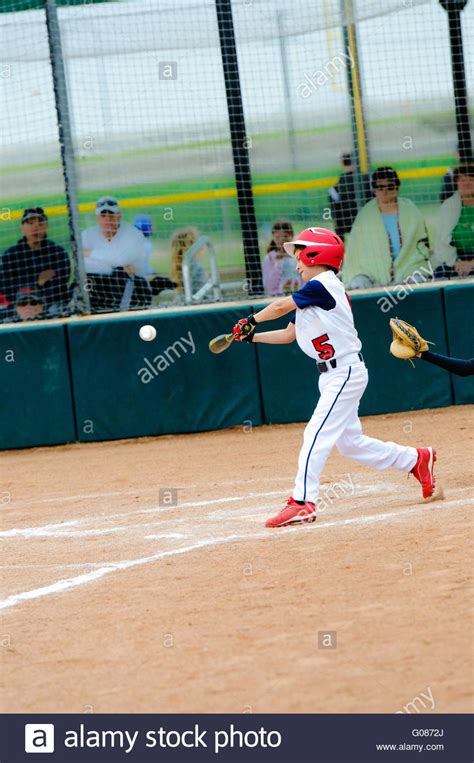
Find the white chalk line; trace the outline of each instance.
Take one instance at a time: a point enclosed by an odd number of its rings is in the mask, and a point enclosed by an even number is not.
[[[59,503],[115,497],[135,495],[143,495],[151,493],[159,494],[160,490],[172,489],[171,488],[161,487],[143,488],[139,487],[118,491],[83,493],[72,495],[58,496],[17,502],[13,500],[8,504],[8,508],[18,510],[24,507],[35,505],[41,505],[53,503]],[[174,487],[177,491],[199,489],[219,489],[223,486],[227,486],[232,487],[237,485],[286,482],[290,485],[294,482],[294,474],[285,477],[255,478],[219,482],[214,485],[210,485],[208,481],[202,483],[198,483]],[[371,492],[384,492],[385,488],[381,485],[372,485],[368,486],[360,485],[355,485],[356,488],[364,489],[365,488]],[[327,483],[329,487],[333,483]]]
[[[402,519],[406,516],[410,516],[425,511],[448,510],[450,508],[468,504],[470,502],[466,499],[450,502],[446,501],[432,502],[428,502],[397,512],[387,512],[379,514],[369,515],[358,517],[352,517],[345,519],[339,519],[326,522],[317,521],[314,525],[308,525],[311,529],[331,527],[341,527],[354,524],[369,524],[390,519]]]
[[[250,498],[258,498],[280,496],[284,494],[279,491],[261,493],[250,493],[246,495],[184,503],[177,506],[144,508],[126,512],[96,516],[92,516],[45,525],[26,528],[14,528],[0,532],[0,539],[16,538],[49,537],[63,538],[97,536],[130,531],[130,526],[123,527],[95,528],[89,530],[69,530],[69,528],[93,523],[99,521],[103,522],[151,513],[159,514],[178,509],[206,507],[217,504],[237,502]],[[337,498],[359,498],[376,493],[385,493],[398,492],[399,488],[398,484],[385,482],[381,485],[354,485],[354,494],[345,493]],[[224,513],[218,511],[207,516],[222,519],[228,518]],[[454,493],[472,492],[470,488],[459,488],[452,491]],[[156,523],[141,524],[141,527],[156,526]],[[335,499],[331,498],[330,503]]]
[[[75,577],[62,580],[46,586],[10,596],[0,602],[0,609],[10,608],[21,602],[65,591],[91,582],[119,570],[124,570],[154,562],[169,556],[174,556],[190,552],[206,547],[248,538],[248,535],[231,535],[226,537],[201,541],[181,548],[159,552],[153,555],[132,560],[126,560],[109,564],[96,570]],[[265,537],[269,534],[262,532],[251,537]]]
[[[180,491],[184,490],[203,489],[219,489],[223,486],[231,486],[256,483],[264,483],[286,481],[291,484],[294,478],[294,474],[288,477],[256,478],[220,482],[210,486],[209,481],[201,483],[169,487],[159,486],[151,488],[132,488],[122,491],[83,493],[73,495],[57,496],[18,502],[12,501],[8,504],[8,508],[13,508],[17,510],[27,506],[54,503],[59,503],[83,500],[95,500],[95,499],[152,493],[159,494],[160,490],[176,490]]]
[[[50,531],[60,530],[61,528],[76,527],[96,521],[106,521],[125,518],[142,514],[155,513],[162,513],[190,508],[196,508],[218,504],[236,502],[252,498],[273,497],[282,495],[282,491],[274,491],[263,493],[250,493],[240,496],[229,497],[207,500],[190,502],[164,507],[155,507],[99,516],[84,517],[79,519],[69,520],[63,522],[28,528],[15,528],[0,532],[0,538],[9,538],[17,536],[30,537]]]
[[[421,511],[427,511],[431,510],[446,511],[450,508],[466,505],[471,502],[467,499],[462,499],[450,502],[446,501],[431,502],[398,512],[387,512],[383,514],[371,515],[364,517],[356,517],[320,523],[319,527],[327,527],[366,524],[382,521],[386,519],[396,519],[415,514]]]
[[[14,534],[2,536],[0,533],[0,537],[9,537],[13,538],[24,537],[31,538],[35,537],[40,538],[49,538],[64,539],[101,536],[119,533],[127,533],[135,529],[154,527],[160,524],[165,524],[164,520],[155,522],[139,523],[123,526],[116,526],[86,530],[54,530],[47,528],[32,528],[33,532],[5,531]],[[180,537],[180,535],[163,534],[155,537]]]
[[[471,499],[456,499],[451,501],[443,500],[427,501],[422,503],[411,509],[402,510],[397,512],[388,512],[381,514],[368,516],[368,521],[379,521],[375,518],[379,517],[382,521],[385,518],[391,518],[417,512],[421,509],[425,509],[430,508],[442,510],[453,507],[468,505],[472,502]],[[262,522],[262,514],[259,509],[272,508],[272,506],[264,507],[258,506],[259,513],[245,514],[244,512],[250,507],[244,507],[240,510],[222,511],[214,511],[207,517],[217,520],[221,523],[227,521],[244,520]],[[318,527],[340,526],[347,524],[361,524],[365,522],[366,517],[351,517],[347,519],[336,519],[330,522],[319,523]],[[326,508],[317,508],[317,517],[319,521],[326,514]]]
[[[9,596],[0,602],[0,609],[12,608],[22,602],[59,593],[90,583],[114,572],[125,570],[158,561],[163,558],[192,552],[207,547],[243,540],[270,539],[274,533],[278,533],[277,537],[281,537],[280,532],[289,533],[303,529],[312,531],[316,528],[319,533],[326,528],[343,527],[351,525],[364,525],[389,520],[400,520],[421,512],[447,510],[456,506],[467,505],[471,499],[461,499],[450,503],[445,501],[432,502],[399,512],[391,512],[380,514],[309,524],[303,528],[299,526],[284,528],[284,530],[266,530],[262,532],[242,534],[232,534],[224,537],[207,539],[179,548],[158,552],[152,555],[136,559],[110,563],[95,570],[70,578],[64,579],[43,587]]]
[[[4,538],[25,537],[53,537],[58,530],[58,535],[66,535],[66,532],[60,532],[72,527],[77,527],[100,521],[104,522],[150,513],[164,513],[169,511],[200,507],[245,500],[249,498],[273,497],[285,495],[280,491],[249,493],[239,496],[190,502],[165,507],[161,506],[137,509],[130,511],[111,514],[96,515],[39,526],[24,528],[14,528],[0,532],[0,539]],[[354,485],[356,492],[348,497],[358,498],[375,493],[381,493],[385,494],[399,491],[400,487],[397,483],[384,482],[383,485]],[[91,532],[86,534],[95,534]]]
[[[337,519],[326,523],[320,521],[324,510],[318,510],[318,528],[343,526],[349,524],[361,524],[374,522],[373,516],[381,519],[399,517],[403,518],[404,514],[416,513],[421,509],[431,508],[444,510],[448,508],[467,505],[471,502],[468,498],[450,501],[430,502],[402,512],[395,512],[377,515],[370,515],[366,517],[355,517],[344,520]],[[17,564],[1,565],[0,570],[53,569],[73,569],[98,568],[118,564],[118,562],[89,562],[58,564]],[[251,522],[261,524],[266,511],[276,507],[272,504],[259,506],[259,513],[245,514],[235,511],[229,513],[221,512],[216,512],[203,518],[204,520],[211,518],[220,522],[225,521],[245,520]],[[142,540],[175,539],[187,538],[192,533],[161,533],[145,535]],[[139,530],[149,525],[138,524],[124,529],[130,530],[134,529]],[[248,534],[248,538],[258,537],[253,534]],[[247,511],[249,507],[243,507],[242,511]],[[289,532],[290,528],[286,528],[285,532]],[[267,532],[262,536],[267,538]],[[300,526],[300,530],[304,527]]]
[[[265,512],[274,508],[274,503],[265,505],[258,505],[259,513],[244,514],[251,507],[243,507],[239,510],[223,511],[215,511],[202,517],[198,524],[210,519],[220,523],[229,521],[233,522],[237,519],[260,524]],[[107,562],[89,562],[58,564],[14,564],[0,565],[0,570],[53,569],[82,569],[86,567],[100,567],[107,566]],[[159,524],[182,523],[186,520],[184,518],[177,520],[171,520],[154,523],[140,523],[122,528],[108,528],[107,533],[116,530],[131,532],[132,531],[140,531],[144,528]],[[463,506],[472,503],[472,499],[458,499],[450,501],[443,500],[437,501],[428,501],[435,504],[432,508],[445,509],[449,507]],[[188,537],[194,533],[167,533],[150,534],[143,536],[143,540],[173,539],[180,539]],[[356,517],[345,520],[335,520],[331,522],[319,522],[318,527],[335,526],[342,524],[363,523],[365,518]],[[57,534],[49,533],[47,537],[63,538],[82,534],[78,533]],[[404,512],[394,512],[390,514],[377,515],[383,517],[398,516]],[[318,520],[320,520],[325,510],[321,508],[318,512]],[[94,531],[84,531],[85,534],[92,534]],[[426,508],[428,504],[423,504],[421,508]],[[420,507],[416,507],[414,511],[418,511]],[[465,488],[459,490],[465,493]],[[197,523],[192,529],[196,529]]]

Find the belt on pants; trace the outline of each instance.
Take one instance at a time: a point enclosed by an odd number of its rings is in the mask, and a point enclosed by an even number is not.
[[[326,362],[320,362],[316,364],[318,369],[319,373],[324,373],[336,368],[337,368],[337,360],[333,359]],[[352,358],[355,360],[357,358],[362,362],[364,362],[363,356],[361,352],[357,353],[353,353],[344,357],[340,359],[340,363],[343,359],[347,365],[347,359]]]

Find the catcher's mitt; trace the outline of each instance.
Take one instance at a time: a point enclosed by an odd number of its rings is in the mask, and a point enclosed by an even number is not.
[[[396,357],[402,359],[409,360],[413,363],[411,360],[417,354],[428,350],[428,344],[433,344],[423,338],[414,326],[398,318],[392,318],[390,321],[390,326],[393,336],[393,340],[390,346],[390,352]]]

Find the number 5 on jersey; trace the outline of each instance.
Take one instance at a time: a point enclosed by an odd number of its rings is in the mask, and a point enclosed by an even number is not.
[[[329,339],[328,334],[324,334],[312,340],[313,345],[317,351],[321,360],[328,360],[334,356],[335,352],[334,348],[328,341]]]

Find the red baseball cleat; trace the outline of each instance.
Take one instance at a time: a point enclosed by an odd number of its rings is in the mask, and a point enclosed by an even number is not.
[[[426,448],[417,448],[418,459],[411,472],[420,483],[422,487],[423,499],[432,496],[435,487],[434,464],[436,460],[436,452],[434,448],[430,447]]]
[[[298,504],[291,496],[285,506],[277,515],[269,519],[265,524],[266,527],[273,528],[305,522],[314,522],[316,519],[316,508],[314,503],[307,501],[302,505]]]

